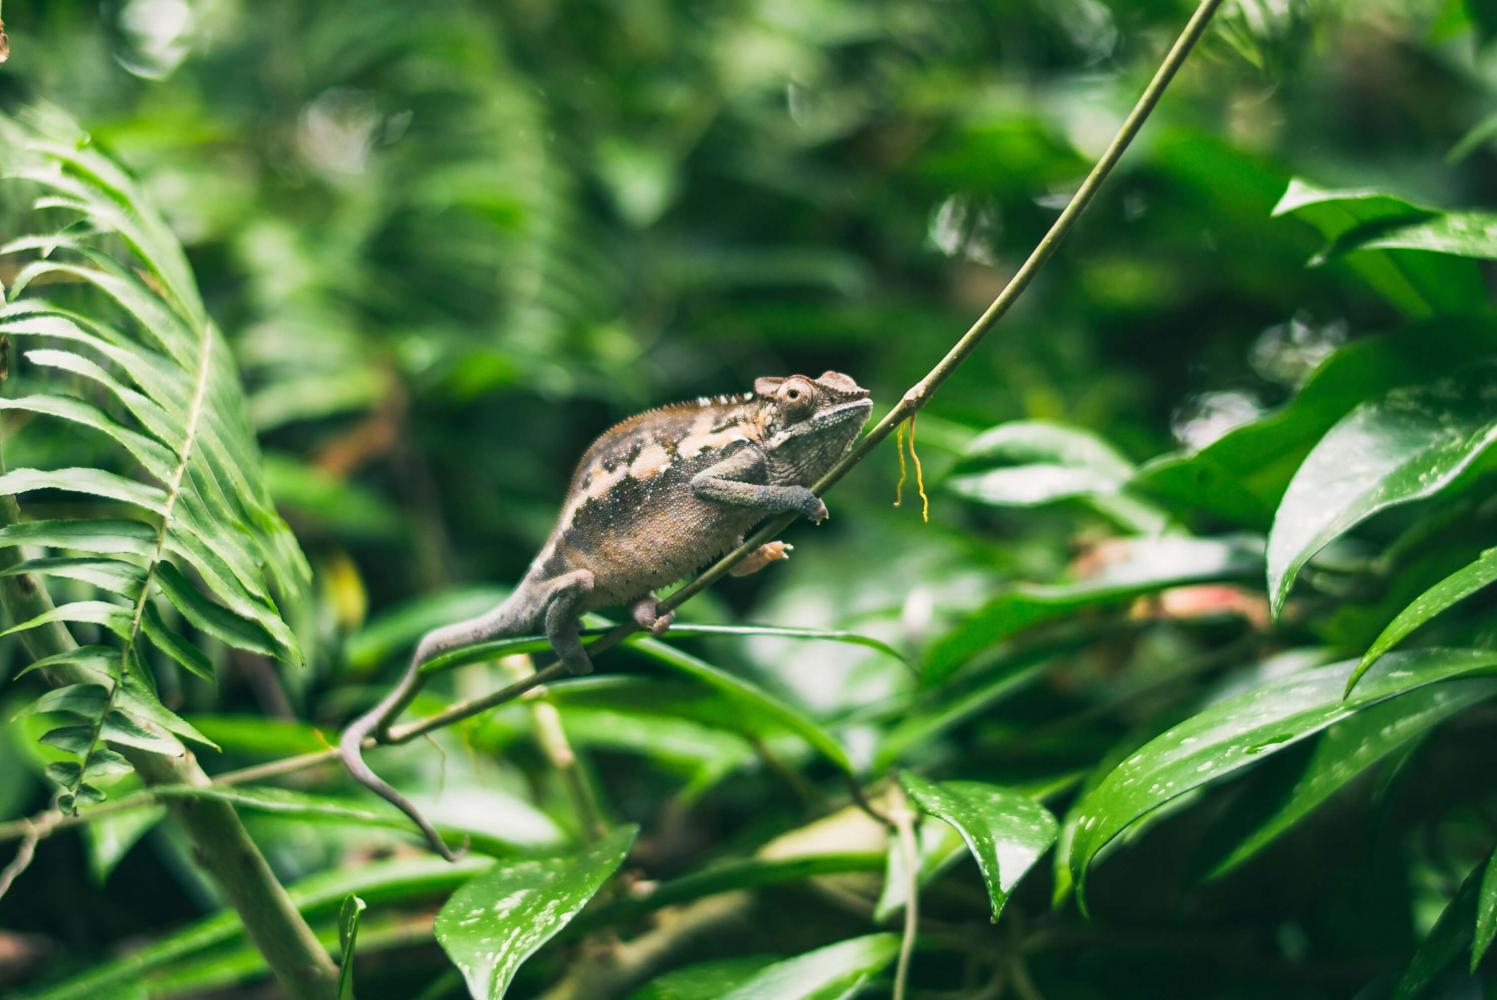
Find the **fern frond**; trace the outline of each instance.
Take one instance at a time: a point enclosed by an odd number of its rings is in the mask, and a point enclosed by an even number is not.
[[[0,400],[0,411],[34,416],[106,443],[114,466],[24,467],[0,472],[0,496],[59,491],[85,498],[84,515],[0,527],[0,546],[46,546],[57,554],[25,561],[11,571],[82,582],[98,592],[98,599],[71,601],[7,631],[16,632],[55,621],[95,625],[116,639],[116,645],[82,647],[68,662],[91,681],[48,693],[35,707],[70,719],[41,739],[78,759],[51,766],[65,805],[103,796],[93,781],[117,773],[123,760],[108,744],[164,753],[183,753],[180,739],[202,737],[156,702],[147,680],[146,651],[151,646],[207,680],[214,676],[204,638],[295,664],[303,661],[298,642],[277,601],[301,599],[310,578],[305,559],[266,491],[239,375],[226,342],[207,314],[182,247],[127,173],[81,138],[62,142],[35,128],[0,119],[9,177],[40,190],[33,207],[55,227],[7,241],[0,253],[23,257],[0,312],[0,334],[19,343],[27,381],[39,374],[43,390]]]

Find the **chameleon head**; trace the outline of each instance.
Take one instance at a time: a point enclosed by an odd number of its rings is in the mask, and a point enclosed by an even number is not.
[[[754,386],[755,400],[758,404],[763,446],[774,464],[784,469],[793,469],[797,480],[807,482],[817,478],[834,464],[851,446],[870,414],[872,407],[869,392],[844,373],[829,371],[816,378],[803,375],[758,378]]]

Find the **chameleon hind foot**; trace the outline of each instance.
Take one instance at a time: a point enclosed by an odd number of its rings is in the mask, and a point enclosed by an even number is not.
[[[649,594],[634,603],[630,608],[630,617],[639,628],[658,637],[664,634],[675,620],[675,612],[671,610],[662,613],[657,599]]]

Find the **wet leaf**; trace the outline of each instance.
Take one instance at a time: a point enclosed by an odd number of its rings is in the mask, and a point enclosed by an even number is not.
[[[1357,670],[1348,682],[1348,692],[1352,689],[1365,671],[1384,653],[1422,625],[1455,604],[1497,580],[1497,547],[1484,552],[1478,559],[1447,577],[1424,592],[1399,613],[1377,638],[1364,656]]]
[[[724,1000],[829,1000],[849,995],[857,985],[878,974],[894,959],[899,947],[899,938],[892,934],[875,934],[840,942],[766,967],[720,996]]]
[[[991,899],[991,920],[996,921],[1015,885],[1055,842],[1059,825],[1051,813],[1030,797],[1003,787],[970,781],[930,782],[904,771],[899,780],[921,809],[946,821],[958,831],[977,862]]]
[[[367,905],[358,895],[350,893],[344,900],[340,909],[338,924],[338,933],[341,959],[340,963],[338,985],[338,1000],[354,1000],[354,987],[353,964],[355,956],[360,919]]]
[[[1267,551],[1269,593],[1273,612],[1280,610],[1299,571],[1319,549],[1373,514],[1393,506],[1432,496],[1451,484],[1497,441],[1497,366],[1480,365],[1469,371],[1427,385],[1397,390],[1357,406],[1321,439],[1295,474],[1276,513]]]
[[[473,997],[490,1000],[504,996],[517,969],[532,954],[569,923],[623,861],[637,833],[637,827],[622,827],[586,849],[546,858],[503,860],[462,886],[439,911],[435,925],[436,939],[462,972]]]
[[[1290,674],[1216,703],[1148,742],[1111,771],[1078,805],[1076,831],[1069,857],[1070,871],[1082,904],[1086,870],[1100,851],[1133,824],[1186,793],[1260,761],[1365,710],[1434,683],[1497,670],[1497,651],[1435,649],[1388,654],[1375,665],[1349,699],[1342,696],[1356,661]]]
[[[1212,869],[1211,877],[1217,877],[1240,866],[1292,828],[1327,799],[1379,761],[1417,741],[1444,720],[1497,693],[1497,680],[1468,680],[1435,685],[1371,707],[1330,727],[1320,736],[1304,768],[1283,795],[1278,806],[1242,836],[1227,856]]]

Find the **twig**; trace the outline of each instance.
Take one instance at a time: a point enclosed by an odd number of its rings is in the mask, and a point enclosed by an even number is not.
[[[897,963],[892,1000],[906,1000],[909,968],[918,931],[919,861],[915,835],[916,814],[910,807],[902,787],[894,781],[891,785],[889,815],[896,832],[905,878],[905,910],[903,931]]]
[[[26,832],[14,858],[0,873],[0,899],[3,899],[15,881],[30,865],[34,857],[36,847],[45,834],[43,824],[24,820]]]

